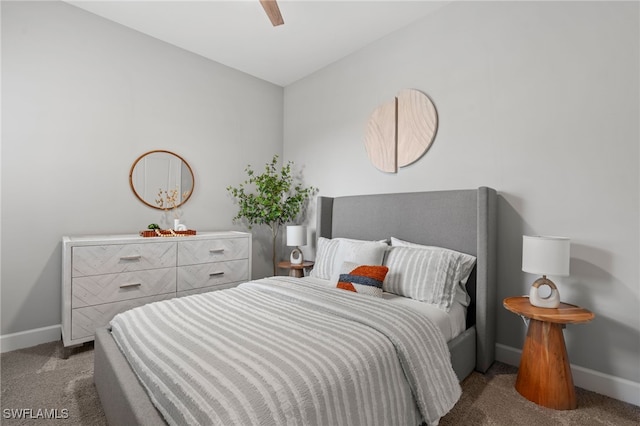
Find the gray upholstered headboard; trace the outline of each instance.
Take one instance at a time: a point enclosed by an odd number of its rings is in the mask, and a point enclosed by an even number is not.
[[[482,187],[474,190],[462,190],[347,196],[334,198],[318,196],[317,227],[317,237],[335,238],[340,237],[370,240],[377,240],[394,237],[420,244],[439,246],[471,254],[477,256],[477,264],[467,285],[472,301],[468,310],[467,327],[476,326],[476,369],[485,372],[494,360],[495,346],[495,320],[497,224],[497,195],[494,189]]]

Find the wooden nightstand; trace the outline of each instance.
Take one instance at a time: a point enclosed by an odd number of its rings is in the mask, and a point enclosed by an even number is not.
[[[289,261],[280,261],[277,266],[282,269],[289,269],[289,276],[295,277],[299,278],[304,277],[306,269],[311,269],[314,265],[314,261],[305,261],[301,264],[293,264]]]
[[[529,319],[528,330],[522,353],[515,387],[518,392],[529,400],[545,407],[560,410],[574,409],[577,405],[574,385],[562,330],[566,324],[573,324],[590,322],[595,316],[592,312],[574,305],[563,303],[557,308],[544,308],[536,307],[530,304],[528,297],[510,297],[503,300],[503,304],[506,309]]]

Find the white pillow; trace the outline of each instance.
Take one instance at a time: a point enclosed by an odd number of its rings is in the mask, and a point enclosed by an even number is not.
[[[390,245],[393,247],[402,246],[407,247],[424,248],[428,248],[446,250],[450,250],[447,249],[435,246],[429,246],[410,242],[393,237],[390,237]],[[460,281],[465,294],[466,294],[466,288],[464,287],[466,284],[473,268],[473,264],[467,275],[463,277]],[[472,256],[474,264],[476,259],[474,256],[467,254],[451,250],[455,252],[464,256]],[[468,304],[468,300],[467,302],[466,307]]]
[[[413,245],[413,246],[392,245],[387,254],[384,264],[390,269],[383,284],[383,290],[392,293],[418,300],[435,305],[448,312],[457,295],[459,296],[458,287],[463,288],[463,282],[467,280],[472,270],[476,260],[474,256],[443,248],[437,247]]]
[[[393,237],[392,238],[391,236],[390,241],[391,246],[402,246],[423,247],[427,247],[424,245],[418,244],[410,242]]]
[[[318,238],[316,258],[314,267],[309,276],[330,280],[337,282],[343,262],[352,262],[361,265],[382,265],[385,252],[388,246],[385,242],[377,241],[369,241],[341,238],[328,239],[323,237]]]
[[[320,236],[317,241],[317,248],[314,266],[309,275],[313,277],[324,279],[330,279],[333,271],[333,266],[338,250],[340,242],[338,239],[328,239]]]

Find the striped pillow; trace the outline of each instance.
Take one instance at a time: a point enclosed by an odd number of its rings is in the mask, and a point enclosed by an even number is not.
[[[387,242],[377,241],[369,241],[341,238],[328,239],[323,237],[318,238],[315,264],[309,276],[311,276],[336,282],[340,273],[340,270],[344,262],[351,262],[361,265],[381,265],[388,246]]]
[[[361,265],[354,268],[349,272],[338,275],[340,276],[337,284],[337,288],[371,296],[382,298],[383,294],[382,286],[389,267],[378,265]],[[354,265],[350,262],[345,262],[345,265],[349,265],[349,270]]]
[[[457,286],[461,286],[468,278],[474,266],[476,260],[474,256],[443,248],[426,246],[422,247],[392,246],[388,251],[385,263],[390,272],[386,276],[383,286],[384,291],[422,301],[436,306],[448,312],[456,295]]]
[[[317,248],[314,266],[310,273],[310,276],[323,279],[330,279],[333,272],[333,267],[338,251],[340,240],[338,239],[328,239],[323,237],[319,237],[317,243]]]

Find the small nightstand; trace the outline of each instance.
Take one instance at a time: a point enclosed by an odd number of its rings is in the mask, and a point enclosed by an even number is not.
[[[312,261],[305,261],[301,264],[293,264],[289,261],[280,261],[277,266],[282,269],[289,269],[289,276],[300,278],[305,275],[305,270],[313,268],[314,262]]]
[[[545,407],[560,410],[574,409],[577,405],[574,385],[562,329],[568,324],[586,323],[592,320],[595,316],[592,312],[574,305],[563,303],[557,308],[542,308],[531,305],[527,297],[511,297],[504,299],[503,304],[506,309],[529,319],[528,330],[521,357],[515,388],[523,396],[529,400]]]

